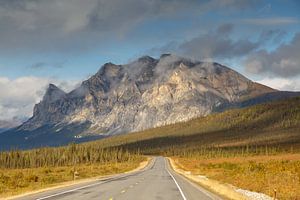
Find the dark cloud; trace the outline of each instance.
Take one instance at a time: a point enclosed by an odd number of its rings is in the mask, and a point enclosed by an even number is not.
[[[47,64],[43,62],[39,62],[35,63],[28,67],[34,69],[39,69],[47,67]]]
[[[283,77],[294,77],[300,75],[300,58],[299,54],[300,50],[300,33],[297,33],[293,39],[289,44],[283,44],[279,46],[276,50],[271,52],[267,52],[266,50],[262,50],[256,51],[249,55],[245,60],[244,64],[247,71],[254,74],[269,74],[278,76]]]
[[[245,55],[254,50],[258,48],[260,44],[256,42],[253,42],[248,39],[242,39],[234,41],[229,37],[227,33],[223,34],[220,32],[215,32],[201,35],[189,41],[183,43],[179,46],[179,50],[185,54],[193,57],[202,59],[209,58],[230,58],[237,57]]]
[[[286,34],[286,32],[278,29],[272,30],[267,30],[263,31],[259,34],[257,39],[242,38],[238,39],[234,39],[231,37],[234,33],[234,24],[223,24],[215,29],[209,31],[208,33],[202,34],[190,40],[185,41],[180,43],[174,41],[166,44],[159,48],[154,48],[149,51],[152,52],[158,52],[159,54],[167,52],[175,53],[180,54],[198,59],[224,59],[239,58],[248,55],[248,54],[257,50],[269,43],[280,43]]]
[[[161,52],[172,52],[185,55],[191,57],[198,59],[205,59],[226,58],[230,58],[242,56],[258,48],[260,44],[259,42],[253,42],[248,39],[244,39],[234,40],[230,38],[230,34],[233,32],[234,26],[233,24],[224,24],[220,26],[215,30],[212,30],[205,34],[202,34],[190,40],[177,44],[175,42],[169,43],[165,45],[160,48]]]
[[[1,45],[0,49],[0,53],[14,53],[19,50],[25,52],[24,50],[39,52],[58,51],[62,51],[66,52],[71,51],[84,51],[88,48],[91,48],[102,41],[106,41],[107,38],[125,36],[123,35],[138,25],[148,20],[158,19],[163,17],[178,16],[185,13],[202,13],[214,10],[232,9],[239,10],[253,7],[257,1],[253,0],[248,1],[244,0],[184,0],[118,0],[54,0],[50,1],[36,0],[0,0],[0,41]]]
[[[233,30],[234,28],[233,24],[224,24],[220,26],[217,28],[217,33],[220,34],[226,35],[230,34]]]
[[[37,69],[53,68],[63,68],[65,63],[65,62],[50,63],[42,62],[38,62],[34,63],[28,67],[28,68],[36,70]]]

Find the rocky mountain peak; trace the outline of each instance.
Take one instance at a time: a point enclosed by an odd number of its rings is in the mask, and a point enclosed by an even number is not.
[[[156,60],[156,59],[150,56],[146,55],[144,56],[143,56],[139,58],[138,59],[139,62],[152,62]]]
[[[55,85],[53,84],[49,84],[49,85],[43,98],[43,101],[50,102],[55,102],[55,101],[64,97],[65,97],[66,93]]]
[[[63,91],[61,89],[54,84],[50,83],[48,86],[47,91],[46,89],[46,94],[49,93],[51,93],[57,91]]]
[[[104,77],[110,78],[108,77],[113,77],[117,76],[121,69],[121,65],[117,65],[113,63],[109,62],[110,63],[105,63],[93,77],[97,76],[98,78],[102,77],[100,78],[106,78]]]
[[[160,57],[160,59],[171,56],[173,55],[169,53],[164,53],[166,54],[161,54]]]
[[[67,94],[56,86],[51,84],[48,89],[41,103],[36,105],[34,111],[34,116],[19,129],[31,130],[51,124],[55,127],[64,127],[74,123],[86,123],[90,125],[81,134],[107,135],[139,130],[187,120],[196,117],[203,116],[215,111],[221,105],[231,105],[244,99],[248,99],[263,94],[274,91],[264,86],[260,86],[231,69],[217,63],[201,62],[171,54],[162,54],[158,60],[149,56],[144,56],[128,64],[118,65],[111,63],[107,63],[102,66],[97,73],[82,83],[80,87]]]

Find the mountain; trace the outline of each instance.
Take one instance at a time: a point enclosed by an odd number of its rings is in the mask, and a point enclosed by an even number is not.
[[[124,149],[134,150],[139,149],[143,155],[160,155],[169,156],[180,155],[185,156],[195,154],[200,155],[204,149],[208,149],[212,147],[216,147],[215,152],[221,152],[223,148],[223,156],[231,149],[234,153],[241,152],[241,147],[246,148],[250,151],[251,148],[256,151],[260,147],[265,154],[265,147],[274,148],[275,152],[281,151],[286,152],[292,151],[297,152],[300,148],[300,97],[295,97],[242,108],[228,110],[220,113],[216,113],[203,117],[196,118],[188,121],[145,130],[132,133],[119,135],[94,142],[84,144],[87,145],[92,145],[96,144],[103,147],[118,147]]]
[[[35,105],[33,115],[30,119],[16,129],[1,134],[2,140],[8,142],[12,145],[26,148],[32,146],[51,145],[59,145],[74,141],[84,141],[115,134],[137,131],[183,121],[234,107],[241,107],[272,100],[267,96],[274,95],[279,99],[300,94],[296,93],[284,93],[251,81],[234,70],[220,64],[212,62],[201,62],[169,54],[163,54],[158,60],[148,56],[141,57],[137,60],[125,65],[118,65],[111,63],[104,64],[97,73],[84,82],[80,86],[69,93],[66,93],[51,83],[41,102]]]
[[[0,133],[10,129],[16,127],[20,125],[24,122],[24,119],[20,119],[20,118],[15,117],[10,120],[0,120]]]

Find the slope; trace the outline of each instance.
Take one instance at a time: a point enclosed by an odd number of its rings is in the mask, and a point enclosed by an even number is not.
[[[132,149],[139,149],[145,153],[158,154],[163,153],[171,149],[180,152],[183,148],[216,147],[234,147],[250,145],[257,146],[262,146],[266,145],[288,147],[294,146],[296,149],[300,147],[300,97],[257,105],[241,109],[234,109],[219,113],[212,114],[208,116],[198,118],[185,122],[165,126],[134,133],[107,138],[96,142],[100,145],[107,146],[121,146]]]

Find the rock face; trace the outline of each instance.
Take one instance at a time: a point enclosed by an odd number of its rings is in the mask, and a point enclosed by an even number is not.
[[[69,93],[66,93],[52,84],[49,87],[42,101],[34,107],[34,116],[17,129],[20,131],[25,131],[30,132],[46,126],[52,126],[51,131],[58,132],[63,128],[75,124],[85,124],[84,131],[78,133],[77,137],[83,137],[89,135],[108,135],[140,130],[172,123],[189,120],[189,119],[210,114],[221,108],[251,99],[264,94],[275,92],[275,90],[251,81],[235,71],[217,63],[200,62],[168,54],[164,54],[158,60],[148,56],[142,57],[132,63],[124,65],[117,65],[110,63],[104,64],[97,73],[81,84],[81,86]]]

